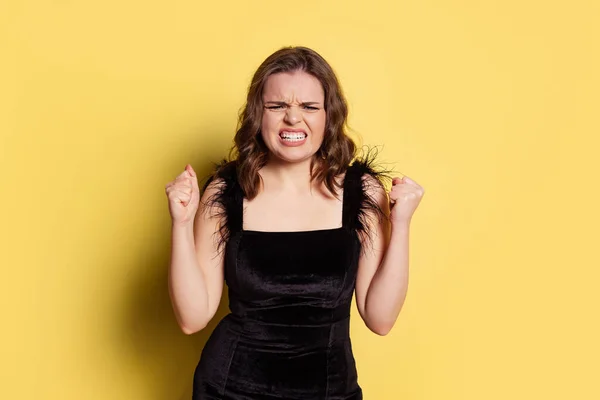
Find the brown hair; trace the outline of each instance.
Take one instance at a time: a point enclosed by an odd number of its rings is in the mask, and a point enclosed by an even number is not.
[[[269,76],[283,72],[303,71],[314,76],[321,82],[324,92],[324,106],[326,113],[326,122],[323,142],[311,163],[311,179],[321,181],[332,194],[336,195],[335,187],[341,187],[335,178],[346,170],[351,160],[355,157],[356,147],[351,138],[346,135],[348,107],[337,78],[332,68],[323,57],[313,50],[305,47],[283,47],[266,58],[256,71],[249,86],[246,103],[239,112],[238,127],[230,153],[230,159],[235,159],[238,181],[245,195],[249,200],[257,196],[260,185],[259,169],[267,163],[268,151],[260,133],[263,111],[263,89]]]

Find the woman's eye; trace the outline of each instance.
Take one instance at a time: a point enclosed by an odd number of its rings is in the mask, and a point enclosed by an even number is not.
[[[304,108],[311,111],[315,111],[319,109],[318,107],[310,106],[304,106]]]
[[[276,105],[272,106],[267,106],[266,108],[270,110],[279,110],[283,109],[283,106],[281,105]]]

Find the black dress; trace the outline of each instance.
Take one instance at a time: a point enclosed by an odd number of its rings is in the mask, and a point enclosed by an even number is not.
[[[343,201],[343,227],[330,229],[290,232],[270,232],[242,230],[243,194],[238,184],[233,166],[220,174],[225,183],[216,200],[223,207],[228,235],[225,244],[224,274],[228,289],[230,313],[221,320],[206,343],[194,375],[193,400],[226,399],[230,400],[285,399],[362,400],[362,391],[357,381],[357,373],[349,333],[349,318],[361,245],[358,232],[364,229],[364,212],[369,202],[361,177],[365,173],[374,173],[366,163],[355,161],[347,170],[344,180]]]

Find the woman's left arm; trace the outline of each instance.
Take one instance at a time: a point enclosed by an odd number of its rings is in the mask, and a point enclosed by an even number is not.
[[[392,328],[404,303],[408,287],[409,255],[409,230],[412,217],[425,191],[419,184],[407,177],[393,179],[392,188],[388,195],[385,190],[374,177],[367,175],[367,193],[379,206],[385,217],[381,218],[373,211],[368,213],[367,221],[370,234],[369,246],[360,255],[355,292],[358,310],[367,327],[372,331],[380,335],[386,335]]]

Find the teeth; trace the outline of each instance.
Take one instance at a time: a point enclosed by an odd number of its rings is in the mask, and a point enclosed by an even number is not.
[[[306,136],[307,135],[301,132],[285,132],[285,131],[281,133],[281,137],[285,140],[298,141],[303,140]]]

